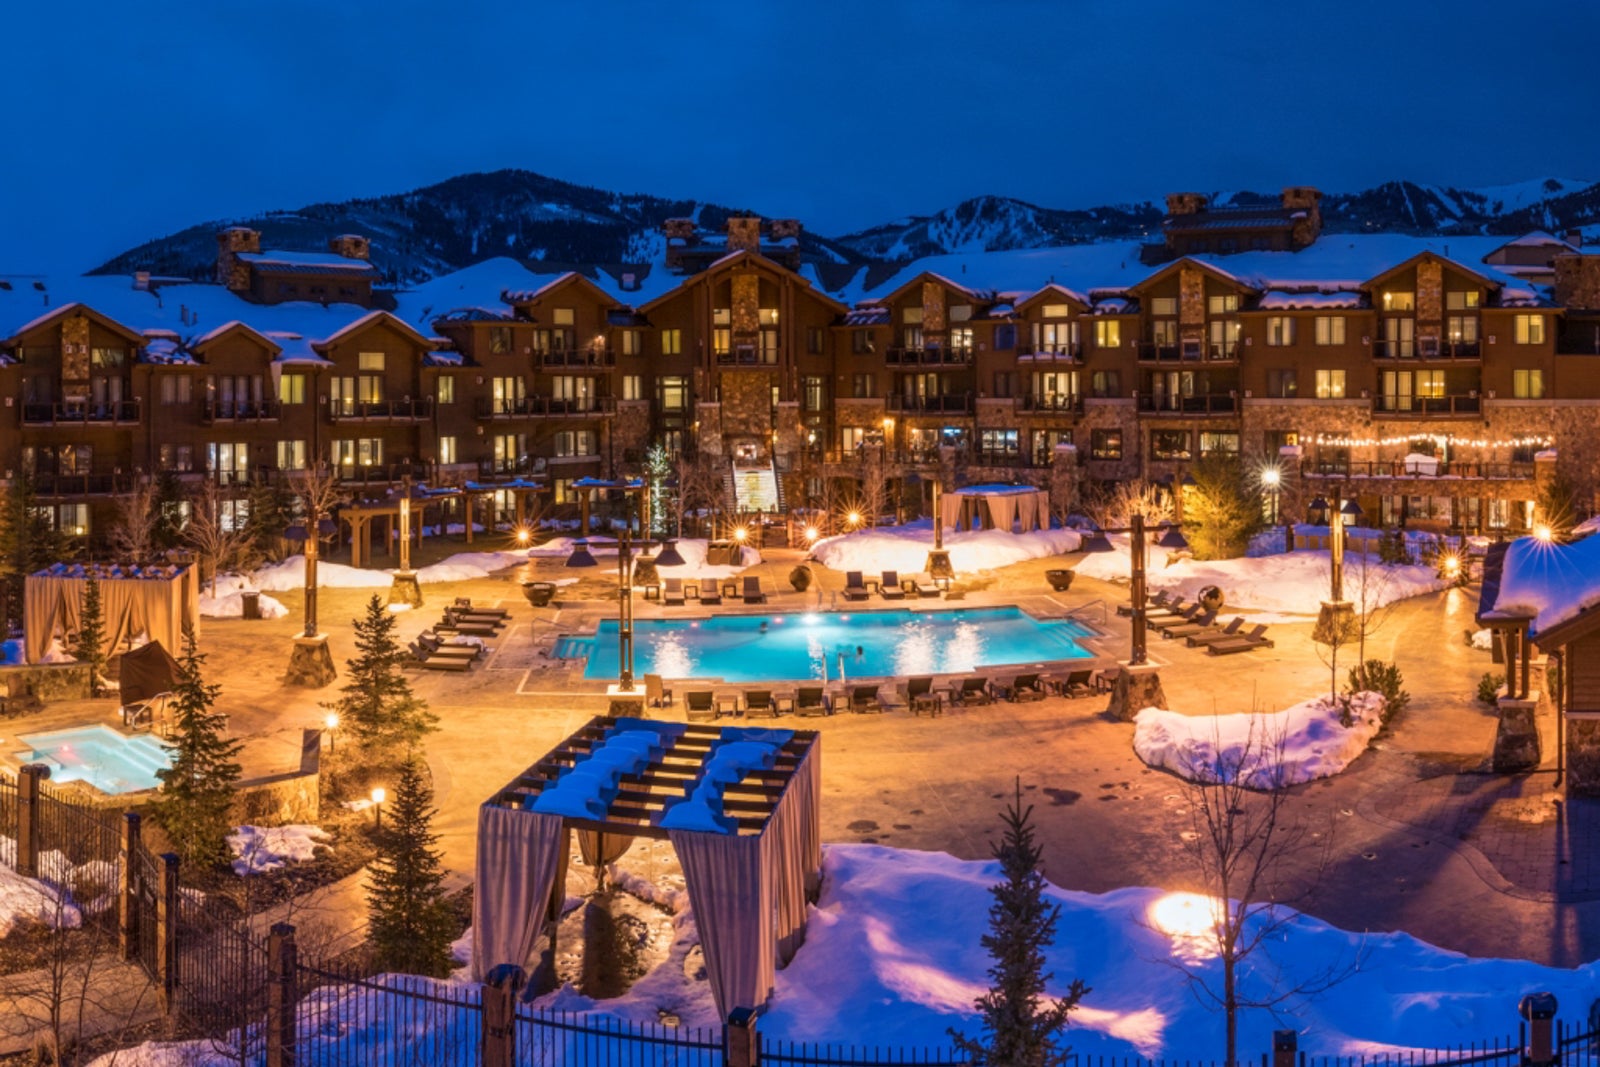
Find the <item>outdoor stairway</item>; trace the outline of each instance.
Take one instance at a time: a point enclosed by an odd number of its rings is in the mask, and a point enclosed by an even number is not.
[[[781,504],[779,483],[772,465],[732,467],[729,477],[732,483],[736,510],[741,513],[757,512],[776,513],[781,511]]]

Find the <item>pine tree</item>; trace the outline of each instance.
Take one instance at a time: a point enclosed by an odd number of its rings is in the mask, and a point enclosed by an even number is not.
[[[994,900],[989,913],[989,932],[981,940],[994,962],[988,971],[992,986],[975,1004],[982,1018],[987,1040],[972,1039],[953,1029],[949,1032],[959,1050],[972,1057],[975,1064],[999,1067],[1054,1067],[1067,1063],[1068,1053],[1055,1041],[1072,1011],[1089,990],[1080,979],[1074,979],[1064,998],[1044,1000],[1045,984],[1054,976],[1045,970],[1044,949],[1053,942],[1061,908],[1046,901],[1040,863],[1043,848],[1036,843],[1031,822],[1032,806],[1023,807],[1019,780],[1015,800],[1002,815],[1005,835],[992,849],[1005,877],[990,890]]]
[[[254,548],[255,554],[263,558],[276,559],[280,542],[287,527],[290,499],[278,484],[259,478],[252,482],[249,490],[246,529]]]
[[[163,468],[157,475],[154,505],[155,517],[150,536],[152,547],[160,553],[179,547],[183,538],[183,530],[187,522],[186,509],[189,499],[185,487],[175,471]]]
[[[175,727],[171,767],[157,772],[161,782],[157,816],[183,862],[210,867],[226,860],[233,788],[242,771],[235,759],[242,745],[224,737],[224,716],[211,710],[222,687],[204,682],[202,670],[206,656],[199,653],[193,627],[185,626],[179,674],[170,706]]]
[[[54,526],[46,511],[38,507],[31,479],[25,474],[8,482],[0,512],[0,578],[3,582],[3,604],[5,620],[20,624],[22,619],[26,576],[62,559],[68,550],[67,541]]]
[[[413,755],[402,764],[385,828],[378,834],[377,853],[369,869],[369,938],[377,966],[385,970],[445,977],[451,966],[450,945],[456,933],[456,922],[443,898],[442,885],[444,877],[436,836],[431,830],[433,793],[419,760]]]
[[[1196,560],[1217,560],[1234,558],[1245,555],[1251,537],[1263,524],[1262,494],[1259,480],[1248,475],[1238,456],[1222,453],[1201,456],[1190,469],[1195,484],[1184,491],[1183,520],[1188,541]]]
[[[365,618],[353,621],[358,655],[347,661],[347,683],[342,687],[343,696],[331,705],[356,743],[368,749],[380,751],[403,745],[414,745],[437,726],[437,719],[422,700],[415,697],[401,668],[406,656],[395,635],[395,618],[376,594],[368,602]]]
[[[100,686],[100,680],[105,671],[106,659],[104,651],[104,624],[99,583],[92,575],[86,580],[78,631],[74,638],[71,653],[79,662],[89,664],[91,671],[91,691],[97,691]]]

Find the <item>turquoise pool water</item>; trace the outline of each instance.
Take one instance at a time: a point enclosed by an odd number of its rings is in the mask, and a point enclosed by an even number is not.
[[[44,763],[51,768],[50,780],[57,782],[83,781],[108,794],[118,794],[153,788],[160,784],[155,772],[171,765],[170,751],[156,738],[149,735],[126,736],[106,726],[91,726],[46,733],[19,736],[17,740],[27,748],[13,754],[23,763]]]
[[[670,678],[717,677],[733,682],[839,678],[841,658],[845,677],[899,676],[960,672],[982,667],[1091,657],[1080,641],[1094,632],[1074,620],[1040,621],[1013,607],[931,612],[890,611],[724,616],[701,619],[635,621],[635,674],[656,673]],[[556,653],[565,658],[588,657],[585,678],[614,679],[618,673],[617,622],[606,619],[593,637],[563,638]]]

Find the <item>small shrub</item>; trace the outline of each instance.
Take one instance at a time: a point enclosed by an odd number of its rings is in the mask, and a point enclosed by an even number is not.
[[[1398,528],[1384,532],[1379,541],[1379,556],[1382,563],[1392,565],[1409,565],[1416,562],[1407,543],[1404,531]]]
[[[1380,733],[1386,731],[1393,719],[1403,712],[1409,703],[1410,696],[1404,687],[1402,674],[1397,665],[1377,659],[1370,659],[1361,665],[1350,669],[1349,676],[1349,692],[1372,691],[1383,697],[1384,706],[1380,714]],[[1349,727],[1352,723],[1348,700],[1342,715],[1343,725]]]
[[[1505,675],[1486,671],[1480,678],[1477,688],[1477,700],[1481,703],[1493,707],[1497,702],[1499,691],[1504,685],[1506,681]]]
[[[798,592],[805,592],[809,587],[812,581],[812,574],[809,568],[802,565],[796,567],[790,572],[789,580],[793,588]]]

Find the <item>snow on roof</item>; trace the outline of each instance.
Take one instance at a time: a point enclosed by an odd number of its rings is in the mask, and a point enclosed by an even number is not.
[[[197,362],[192,354],[184,348],[176,338],[155,337],[147,340],[141,360],[142,363],[171,365],[192,364]]]
[[[1079,290],[1115,285],[1126,288],[1153,272],[1140,261],[1140,242],[1122,241],[1058,247],[987,252],[961,252],[923,258],[907,264],[887,279],[862,291],[861,300],[883,299],[924,272],[955,280],[960,287],[1034,292],[1045,284],[1055,283]]]
[[[350,258],[338,254],[280,250],[268,250],[260,253],[237,253],[237,259],[254,265],[317,271],[333,270],[361,273],[375,273],[376,269],[370,261]]]
[[[1532,616],[1531,630],[1536,634],[1569,620],[1600,603],[1600,536],[1591,536],[1569,544],[1549,543],[1530,537],[1517,539],[1507,547],[1498,594],[1492,610],[1513,615]]]
[[[426,352],[423,360],[425,365],[436,366],[462,366],[464,362],[463,352],[440,350]]]
[[[885,325],[890,322],[891,318],[888,308],[874,306],[865,308],[856,308],[845,313],[844,324],[848,326],[868,326]]]
[[[1540,230],[1535,230],[1504,243],[1501,247],[1535,247],[1555,245],[1574,250],[1578,250],[1567,241],[1546,231]]]
[[[1363,295],[1357,291],[1343,290],[1328,292],[1294,292],[1282,290],[1268,290],[1261,298],[1258,306],[1263,310],[1326,309],[1347,309],[1358,308],[1363,305]]]

